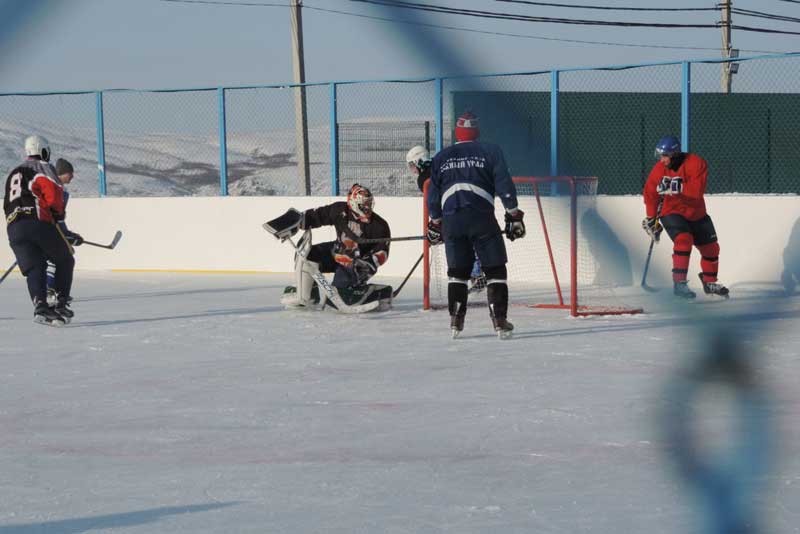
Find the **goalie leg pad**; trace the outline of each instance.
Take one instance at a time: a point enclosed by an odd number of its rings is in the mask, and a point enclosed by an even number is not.
[[[294,291],[285,291],[281,303],[289,307],[307,307],[320,303],[319,291],[314,292],[316,283],[311,275],[320,268],[318,264],[307,260],[298,253],[295,258],[295,286]]]

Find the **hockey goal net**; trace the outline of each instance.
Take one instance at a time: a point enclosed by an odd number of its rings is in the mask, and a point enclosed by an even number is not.
[[[597,212],[596,206],[598,181],[596,177],[565,177],[514,177],[520,208],[524,211],[527,234],[525,238],[513,241],[505,240],[508,253],[508,277],[510,304],[515,305],[569,310],[571,316],[634,314],[643,310],[620,302],[614,286],[619,282],[603,270],[603,256],[615,252],[608,247],[608,241],[613,239],[613,235]],[[447,264],[443,245],[431,246],[425,241],[424,246],[424,272],[423,303],[425,309],[447,309]],[[474,276],[470,288],[470,304],[485,305],[486,299],[480,276]],[[502,227],[504,212],[502,205],[496,201],[496,216]],[[426,201],[423,208],[424,220],[428,219]]]

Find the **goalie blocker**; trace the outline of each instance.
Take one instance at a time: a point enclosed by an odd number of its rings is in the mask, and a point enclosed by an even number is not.
[[[312,247],[311,231],[307,226],[322,226],[311,221],[306,225],[306,215],[292,208],[282,215],[263,224],[263,228],[282,242],[289,241],[295,249],[295,285],[286,287],[280,303],[291,308],[305,308],[321,310],[329,306],[342,313],[362,313],[375,310],[383,310],[391,308],[392,288],[386,285],[362,283],[347,283],[360,278],[355,270],[367,262],[362,260],[359,248],[351,249],[353,264],[346,268],[334,260],[334,254],[340,256],[343,248],[340,244],[342,236],[335,242],[323,243]],[[321,272],[332,272],[338,272],[332,285]],[[301,229],[306,230],[295,245],[292,237]],[[365,268],[366,275],[365,281],[377,270],[369,264],[370,268]],[[318,210],[310,210],[310,218],[319,217]],[[323,215],[331,211],[335,213],[342,210],[324,210]],[[336,203],[326,208],[335,207]],[[344,274],[337,271],[346,270]]]

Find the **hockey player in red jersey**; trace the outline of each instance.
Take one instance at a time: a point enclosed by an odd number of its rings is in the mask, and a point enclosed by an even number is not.
[[[63,187],[49,161],[50,155],[49,143],[42,136],[30,136],[25,141],[26,160],[12,170],[6,179],[4,204],[9,242],[22,273],[26,278],[29,293],[34,305],[34,320],[39,323],[51,325],[62,325],[69,322],[74,315],[68,306],[75,262],[69,246],[56,224],[65,217]],[[55,306],[48,306],[47,301],[46,268],[48,258],[55,264],[55,288],[59,296]]]
[[[696,247],[701,255],[700,265],[702,271],[699,276],[705,293],[728,298],[730,290],[717,281],[720,246],[711,217],[707,214],[704,197],[708,171],[707,162],[696,154],[681,151],[680,141],[675,136],[666,136],[656,144],[656,156],[659,160],[654,166],[644,186],[643,194],[647,217],[643,221],[643,227],[649,236],[656,236],[664,229],[673,242],[673,270],[674,294],[680,298],[694,299],[696,295],[688,286],[687,276],[692,246]]]

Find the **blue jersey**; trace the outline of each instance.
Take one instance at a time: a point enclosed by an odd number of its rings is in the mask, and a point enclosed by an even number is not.
[[[428,194],[428,206],[430,218],[437,219],[465,208],[488,213],[494,213],[494,196],[499,197],[505,209],[512,209],[517,207],[516,189],[508,170],[502,150],[495,144],[473,141],[466,141],[447,147],[434,156],[432,163],[431,183]]]

